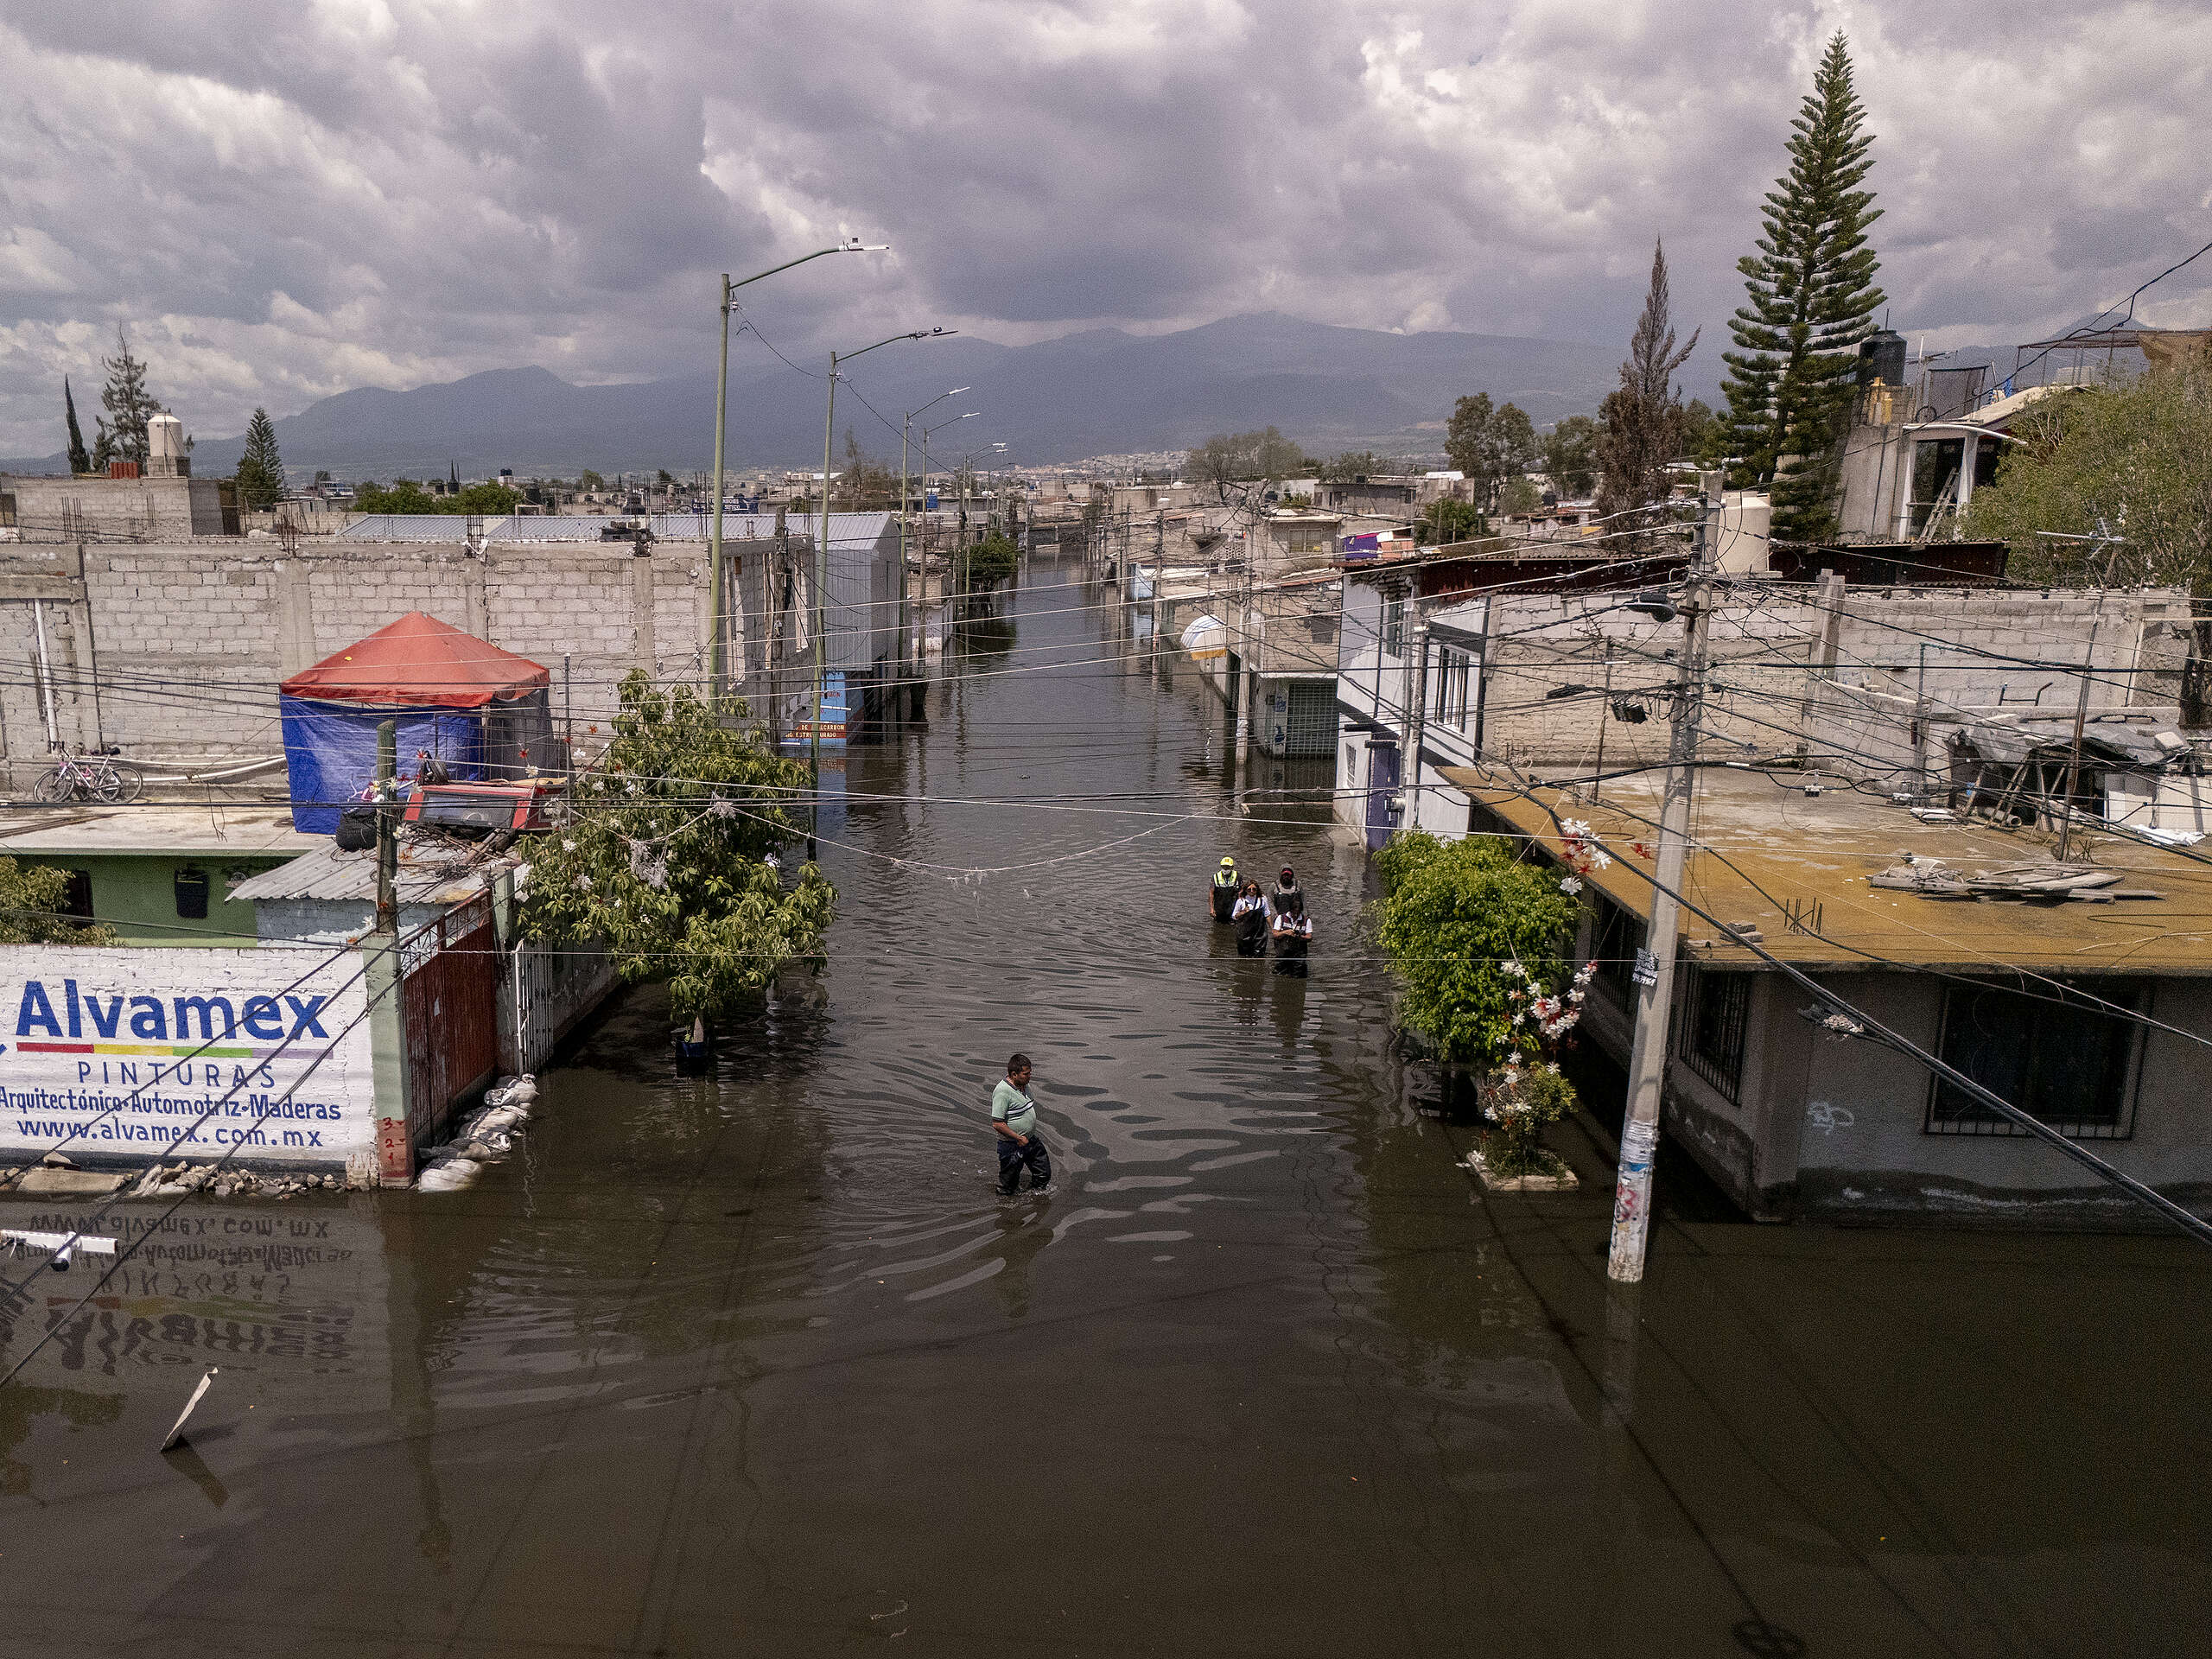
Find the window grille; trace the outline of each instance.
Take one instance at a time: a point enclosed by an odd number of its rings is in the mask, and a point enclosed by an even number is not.
[[[1694,1072],[1732,1103],[1738,1102],[1753,976],[1740,972],[1716,972],[1693,967],[1686,970],[1687,986],[1676,1039],[1677,1056]]]
[[[1441,648],[1437,675],[1434,714],[1439,723],[1465,732],[1470,712],[1474,658],[1469,652],[1446,645]]]
[[[2120,1139],[2131,1136],[2143,1027],[2098,1004],[2109,1004],[2133,1013],[2147,1013],[2151,989],[2145,981],[2099,981],[2038,986],[2032,995],[1995,984],[1947,986],[1943,1001],[1941,1058],[2000,1097],[2073,1139]],[[1931,1084],[1924,1128],[1929,1135],[2020,1135],[2029,1132],[1938,1079]]]
[[[1381,647],[1384,654],[1394,657],[1403,657],[1405,651],[1405,618],[1406,601],[1402,594],[1386,595],[1383,601]]]

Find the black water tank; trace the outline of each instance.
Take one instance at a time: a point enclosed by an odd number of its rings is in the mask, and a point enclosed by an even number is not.
[[[1857,383],[1863,387],[1877,379],[1889,385],[1901,385],[1904,383],[1907,348],[1904,336],[1886,329],[1877,332],[1862,342],[1859,349],[1859,361],[1856,375]]]

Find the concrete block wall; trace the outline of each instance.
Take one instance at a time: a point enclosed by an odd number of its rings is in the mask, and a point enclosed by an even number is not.
[[[666,543],[639,559],[627,543],[491,543],[480,556],[462,543],[304,543],[289,557],[277,543],[235,540],[8,546],[0,563],[0,749],[17,787],[45,764],[47,737],[32,598],[42,601],[57,730],[66,742],[118,744],[133,758],[168,766],[279,753],[276,684],[410,610],[419,610],[548,666],[556,722],[569,694],[581,743],[594,723],[604,733],[625,675],[643,667],[660,683],[702,677],[709,615],[707,550],[701,543]]]

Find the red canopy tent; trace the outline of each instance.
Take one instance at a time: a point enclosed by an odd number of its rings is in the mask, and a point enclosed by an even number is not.
[[[495,702],[507,702],[550,687],[549,669],[420,612],[412,612],[282,683],[279,693],[287,697],[394,707],[481,708]]]
[[[418,752],[436,758],[454,782],[514,780],[564,769],[565,753],[550,730],[548,669],[419,612],[409,613],[281,683],[280,704],[296,829],[310,833],[332,833],[344,804],[363,798],[377,766],[377,727],[386,719],[394,721],[403,778],[412,772]]]

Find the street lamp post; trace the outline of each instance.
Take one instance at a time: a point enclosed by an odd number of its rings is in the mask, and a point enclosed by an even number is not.
[[[810,808],[807,852],[810,861],[816,857],[820,786],[820,746],[824,712],[825,674],[826,591],[830,507],[830,467],[834,428],[835,391],[840,364],[897,341],[946,337],[959,331],[938,327],[898,334],[847,354],[830,352],[823,467],[821,528],[815,551],[814,589],[810,608],[814,678],[810,749]]]
[[[900,477],[900,554],[898,661],[899,683],[903,692],[908,671],[910,622],[907,597],[909,494],[909,448],[912,420],[943,399],[971,390],[965,386],[949,390],[903,416]],[[909,708],[915,715],[919,712],[919,698],[908,698]],[[918,675],[918,652],[915,668]]]
[[[726,689],[723,537],[722,531],[729,323],[735,289],[822,257],[836,253],[888,251],[889,245],[862,245],[856,237],[849,237],[840,243],[733,283],[728,273],[721,274],[720,354],[715,416],[712,523],[710,539],[710,599],[709,686],[711,697],[718,703]]]

